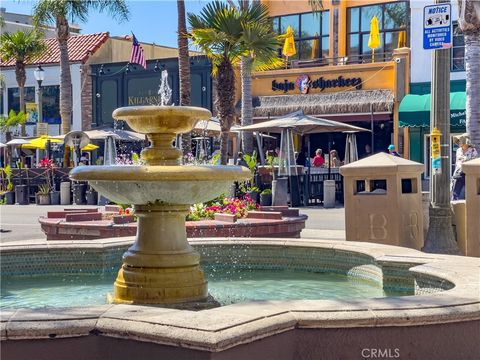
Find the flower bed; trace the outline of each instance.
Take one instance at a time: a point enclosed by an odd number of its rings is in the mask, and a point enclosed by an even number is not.
[[[187,215],[187,221],[209,220],[213,220],[216,213],[225,214],[230,214],[234,215],[238,218],[245,218],[249,210],[255,210],[259,208],[259,205],[246,194],[243,199],[227,197],[222,196],[204,204],[196,204],[191,207],[189,215]]]

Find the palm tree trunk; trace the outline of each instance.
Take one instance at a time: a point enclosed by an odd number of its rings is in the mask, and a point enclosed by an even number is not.
[[[466,131],[470,134],[470,138],[473,143],[478,149],[480,145],[480,105],[479,107],[480,92],[480,28],[475,32],[470,32],[464,35],[465,45],[465,59],[466,81]]]
[[[217,88],[216,86],[217,95],[215,102],[220,121],[220,125],[222,133],[221,138],[221,164],[226,165],[228,161],[228,137],[230,129],[234,121],[235,77],[233,67],[226,55],[220,64],[219,64],[216,76],[217,78]]]
[[[185,11],[185,5],[184,0],[177,0],[178,30],[179,74],[180,104],[182,106],[187,106],[191,105],[190,63],[189,55]],[[182,144],[183,154],[186,155],[192,152],[191,145],[191,133],[182,134]]]
[[[242,88],[241,121],[242,126],[244,126],[252,124],[253,113],[252,100],[251,73],[252,65],[252,61],[251,57],[247,57],[243,56],[241,60],[240,68],[241,72]],[[253,153],[253,136],[252,132],[242,132],[242,149],[244,153],[251,154]]]
[[[69,59],[67,43],[69,36],[69,25],[67,20],[63,17],[57,17],[57,36],[59,44],[60,58],[60,97],[59,101],[61,121],[61,134],[65,134],[69,132],[71,127],[72,109],[72,83],[69,63]]]
[[[25,97],[25,90],[24,90],[26,79],[25,65],[24,65],[23,61],[17,61],[15,65],[15,70],[16,80],[19,87],[19,111],[23,112],[24,113],[26,112]],[[26,136],[26,131],[25,124],[21,124],[21,136]]]

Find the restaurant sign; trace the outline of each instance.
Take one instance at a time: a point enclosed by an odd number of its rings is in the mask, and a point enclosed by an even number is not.
[[[294,81],[290,81],[286,79],[283,81],[279,82],[273,79],[271,89],[274,91],[281,91],[285,93],[295,90],[296,87],[301,94],[306,94],[312,89],[320,89],[320,91],[331,88],[354,88],[358,90],[362,88],[362,78],[344,78],[343,76],[333,79],[325,79],[322,77],[312,81],[308,75],[301,75]]]

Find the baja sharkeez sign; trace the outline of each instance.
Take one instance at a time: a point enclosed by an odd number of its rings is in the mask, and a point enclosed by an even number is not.
[[[423,48],[427,50],[442,49],[451,47],[451,4],[437,4],[437,5],[424,6],[424,22],[423,27],[424,31],[423,44]]]

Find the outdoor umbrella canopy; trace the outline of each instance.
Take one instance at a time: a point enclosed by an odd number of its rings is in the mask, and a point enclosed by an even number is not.
[[[46,147],[47,141],[49,141],[52,143],[61,143],[64,141],[63,140],[47,136],[41,136],[38,138],[33,139],[28,142],[28,143],[21,145],[22,148],[31,149],[40,149],[44,150]]]
[[[0,142],[0,148],[6,147],[7,145],[3,143]]]
[[[378,19],[375,15],[371,20],[370,27],[370,33],[368,43],[368,47],[373,50],[372,51],[372,64],[374,61],[374,52],[376,48],[380,46],[380,39],[379,28]]]
[[[28,140],[22,139],[14,139],[6,143],[6,145],[10,145],[14,146],[15,145],[19,145],[28,144],[29,142]]]
[[[311,59],[313,60],[319,58],[319,36],[317,32],[316,32],[314,36],[316,37],[312,40],[312,44]]]
[[[91,151],[95,150],[99,148],[99,146],[93,144],[89,144],[80,149],[83,151]]]
[[[265,131],[279,133],[286,128],[291,128],[293,132],[301,135],[317,133],[337,132],[354,131],[370,131],[370,130],[339,122],[315,117],[304,114],[303,110],[299,110],[298,112],[291,113],[279,118],[251,125],[236,128],[237,130],[248,131]]]

